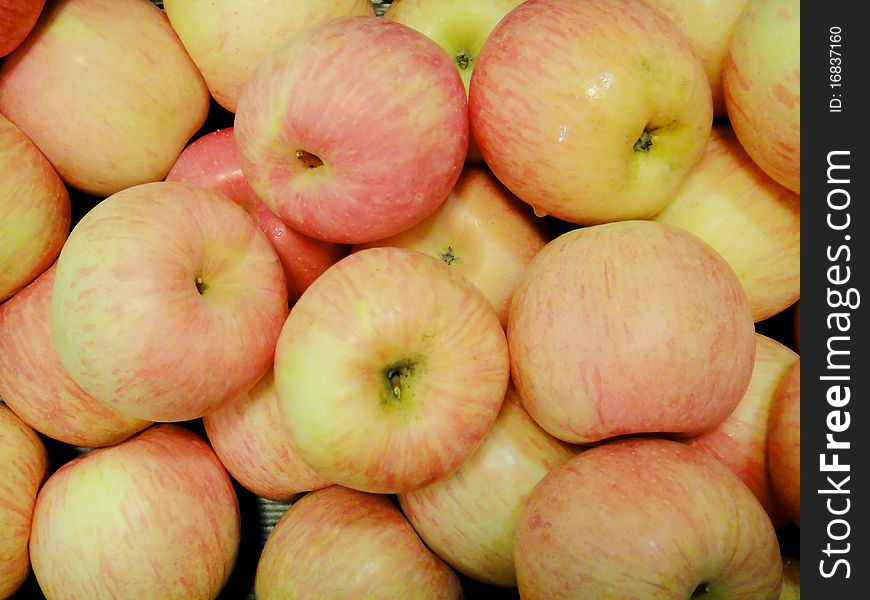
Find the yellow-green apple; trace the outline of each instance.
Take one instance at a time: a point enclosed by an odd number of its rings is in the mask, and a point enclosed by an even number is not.
[[[750,302],[754,320],[761,321],[780,312],[795,302],[800,296],[800,196],[781,186],[768,176],[749,158],[728,125],[714,126],[702,160],[690,173],[674,199],[655,219],[687,230],[707,242],[726,259],[738,276]]]
[[[13,410],[30,426],[47,436],[75,446],[93,447],[109,445],[120,442],[149,425],[148,421],[121,416],[103,405],[79,387],[63,367],[57,354],[52,336],[50,311],[52,290],[55,278],[55,267],[52,266],[32,283],[0,307],[0,339],[4,340],[0,348],[0,395]]]
[[[476,452],[453,474],[421,489],[399,495],[400,504],[406,516],[427,546],[457,570],[477,580],[500,586],[517,586],[514,565],[514,533],[521,509],[535,486],[549,471],[571,458],[576,451],[549,435],[535,423],[522,407],[513,389],[509,389],[496,423]]]
[[[782,556],[783,566],[783,584],[781,594],[779,600],[800,600],[800,562],[792,557]]]
[[[189,139],[202,126],[209,108],[209,95],[204,81],[162,11],[146,0],[59,0],[48,4],[29,37],[0,66],[0,111],[24,131],[49,160],[67,184],[92,194],[105,196],[134,185],[163,179]]]
[[[363,250],[336,263],[310,286],[292,309],[281,332],[275,353],[275,378],[280,413],[292,445],[302,460],[321,476],[337,484],[369,492],[400,493],[423,487],[453,472],[472,454],[495,422],[506,391],[510,373],[506,337],[493,308],[479,290],[443,262],[413,250],[388,247]]]
[[[274,528],[263,550],[257,568],[255,587],[257,600],[276,600],[288,598],[377,598],[462,599],[462,589],[457,575],[424,545],[408,522],[386,496],[370,494],[336,486],[309,493],[291,506]]]
[[[753,160],[772,178],[795,193],[800,192],[800,0],[749,0],[735,25],[722,74],[722,83],[728,116],[739,140]]]
[[[26,136],[0,113],[0,302],[4,301],[32,281],[56,259],[69,231],[71,215],[70,199],[67,190],[50,164]]]
[[[254,219],[271,242],[281,261],[288,287],[288,301],[292,304],[310,284],[326,269],[348,253],[348,247],[318,240],[302,235],[286,225],[262,202],[250,186],[242,171],[236,148],[233,128],[227,128],[207,134],[190,144],[182,153],[166,177],[166,181],[187,181],[225,194],[246,210]]]
[[[315,473],[297,457],[289,443],[279,414],[273,374],[271,369],[253,388],[203,418],[204,427],[213,449],[232,476],[247,489],[262,497],[277,501],[288,500],[300,493],[325,487],[331,484]]]
[[[467,92],[476,59],[485,41],[496,25],[504,16],[524,0],[394,0],[389,6],[384,14],[385,19],[403,23],[422,33],[434,41],[448,53],[459,71]],[[477,164],[484,161],[472,134],[469,139],[467,162]]]
[[[446,53],[427,37],[402,24],[365,16],[336,19],[304,29],[261,63],[241,94],[235,119],[235,134],[244,173],[259,196],[286,224],[311,237],[338,243],[363,243],[394,235],[429,216],[446,198],[461,173],[468,141],[468,117],[466,95],[459,73]]]
[[[512,379],[527,411],[549,434],[572,443],[588,443],[619,435],[649,432],[666,432],[691,435],[701,434],[722,422],[740,401],[750,382],[755,351],[754,325],[748,301],[735,274],[720,255],[697,237],[673,226],[647,221],[627,221],[571,230],[552,241],[533,259],[512,300],[508,329]]]
[[[768,427],[771,410],[778,386],[784,375],[798,359],[798,355],[782,344],[770,338],[756,333],[756,347],[754,368],[749,386],[741,401],[727,419],[713,429],[698,436],[685,440],[687,444],[712,456],[738,476],[756,496],[767,512],[776,527],[785,525],[788,520],[775,494],[768,467]]]
[[[731,34],[743,8],[748,0],[644,0],[650,5],[671,18],[689,39],[692,49],[703,63],[712,92],[714,117],[726,117],[726,111],[721,82],[722,74]]]
[[[4,57],[15,49],[26,37],[34,26],[45,4],[45,0],[0,0],[0,58]]]
[[[622,600],[673,600],[680,599],[777,600],[780,594],[782,567],[776,533],[765,511],[748,488],[730,471],[706,454],[674,441],[651,438],[617,441],[587,450],[549,473],[536,487],[523,510],[517,527],[515,557],[519,592],[524,600],[595,598],[618,598]]]
[[[61,466],[45,483],[36,501],[30,547],[33,569],[40,587],[47,599],[94,600],[113,598],[216,599],[233,568],[241,539],[238,501],[229,476],[207,443],[189,430],[173,425],[157,425],[115,446],[95,450]]]
[[[481,290],[496,311],[502,324],[506,325],[510,302],[514,290],[525,273],[526,266],[548,241],[544,229],[529,207],[514,196],[486,169],[467,167],[445,202],[427,219],[405,231],[389,238],[354,247],[355,251],[368,247],[389,246],[404,247],[419,251],[439,259],[461,273]]]
[[[771,413],[768,437],[768,462],[773,486],[777,497],[792,521],[800,526],[800,360],[792,365],[779,384]]]
[[[295,33],[308,26],[336,17],[359,15],[375,16],[371,0],[331,0],[327,2],[311,2],[307,0],[248,0],[243,3],[232,0],[164,0],[163,5],[170,22],[202,74],[215,100],[230,112],[234,112],[242,89],[260,63]]]
[[[528,0],[510,12],[495,28],[481,50],[470,82],[469,111],[471,127],[486,163],[507,187],[541,214],[545,213],[573,223],[593,224],[653,216],[669,202],[690,169],[699,161],[712,124],[711,92],[703,66],[693,52],[688,39],[672,21],[640,0]]]
[[[286,285],[278,256],[251,216],[226,196],[190,183],[154,182],[128,188],[100,202],[82,218],[71,233],[59,256],[51,302],[52,335],[61,361],[76,383],[100,402],[122,415],[156,421],[179,421],[200,417],[251,388],[268,370],[273,360],[275,344],[288,311]]]
[[[46,449],[36,433],[28,426],[8,407],[0,401],[0,500],[0,583],[0,598],[9,598],[24,582],[30,571],[30,564],[28,547],[33,513],[38,491],[47,473],[48,459]]]

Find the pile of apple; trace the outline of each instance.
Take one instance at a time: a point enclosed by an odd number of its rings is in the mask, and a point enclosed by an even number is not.
[[[781,553],[781,531],[799,524],[799,357],[788,344],[757,333],[757,324],[793,309],[800,291],[799,1],[788,0],[397,0],[378,17],[370,0],[165,0],[163,8],[144,0],[0,0],[0,247],[0,599],[12,596],[32,571],[46,599],[202,599],[218,597],[239,558],[241,531],[236,484],[266,499],[293,502],[258,556],[257,598],[459,598],[467,581],[518,589],[522,598],[771,600],[800,597],[796,563]],[[94,449],[63,465],[49,465],[46,440]],[[209,131],[209,114],[224,114],[232,126]]]

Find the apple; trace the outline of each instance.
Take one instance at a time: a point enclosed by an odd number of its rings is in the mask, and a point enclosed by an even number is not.
[[[45,4],[45,0],[0,0],[0,58],[7,55],[17,47],[27,36],[35,24]]]
[[[102,201],[84,216],[71,233],[58,259],[51,304],[52,334],[61,362],[78,385],[106,406],[124,416],[155,421],[180,421],[201,417],[251,388],[268,370],[272,362],[275,344],[288,311],[286,285],[277,254],[246,211],[222,194],[183,182],[155,182],[129,188]]]
[[[0,401],[0,499],[0,529],[3,533],[0,537],[0,598],[9,598],[24,582],[30,571],[28,544],[31,530],[31,523],[38,490],[46,475],[48,466],[48,458],[46,450],[38,435],[19,418],[4,404]]]
[[[758,322],[777,314],[795,302],[800,296],[800,196],[781,186],[768,176],[750,159],[728,125],[714,126],[704,155],[671,202],[655,219],[687,230],[707,242],[726,259],[738,276],[750,302],[754,320]]]
[[[288,301],[292,304],[310,284],[326,269],[348,253],[348,247],[312,239],[295,231],[282,222],[257,196],[248,183],[242,171],[235,144],[233,127],[207,134],[190,144],[182,153],[166,177],[166,181],[187,181],[225,194],[246,210],[270,240],[281,261],[288,287]]]
[[[502,324],[506,325],[511,298],[530,261],[548,241],[541,221],[535,217],[529,207],[514,196],[486,169],[467,167],[445,202],[427,219],[405,231],[389,238],[354,247],[355,251],[370,247],[389,246],[404,247],[416,250],[439,259],[461,273],[481,290],[496,311]]]
[[[385,496],[369,494],[336,486],[308,494],[291,506],[274,528],[262,552],[257,569],[255,587],[257,600],[275,600],[287,598],[388,598],[462,599],[462,588],[455,573],[423,545],[409,523]]]
[[[209,108],[209,90],[162,11],[146,0],[60,0],[48,3],[30,36],[0,64],[0,110],[37,145],[67,184],[94,195],[105,196],[134,185],[163,179],[188,140],[202,126]]]
[[[755,363],[749,387],[740,402],[727,419],[713,429],[693,438],[686,440],[687,444],[712,456],[738,476],[756,496],[769,515],[774,525],[778,527],[785,525],[788,521],[774,491],[767,463],[768,422],[778,385],[787,371],[798,359],[798,355],[782,344],[770,338],[756,333]]]
[[[722,82],[728,116],[739,140],[748,153],[761,169],[780,184],[800,195],[800,0],[749,0],[734,27],[722,76]],[[840,68],[839,62],[832,66],[831,75]]]
[[[477,451],[453,474],[421,489],[399,495],[401,508],[427,546],[454,568],[472,578],[493,585],[515,587],[517,583],[514,568],[514,534],[520,511],[535,486],[549,471],[571,458],[576,451],[543,431],[523,409],[513,389],[509,389],[495,424]]]
[[[622,600],[660,600],[682,598],[745,600],[777,600],[780,594],[782,567],[776,533],[767,515],[749,489],[727,469],[706,454],[677,442],[650,438],[613,442],[585,451],[546,475],[531,494],[517,525],[515,558],[519,592],[524,600],[594,598],[618,598]]]
[[[703,66],[693,52],[688,39],[671,20],[639,0],[527,0],[509,13],[496,27],[481,50],[470,82],[469,109],[471,127],[484,159],[497,177],[517,196],[533,206],[538,214],[549,214],[569,222],[587,224],[651,217],[665,207],[703,152],[712,122],[711,92]]]
[[[310,25],[341,16],[362,15],[375,16],[371,0],[331,0],[327,2],[311,2],[307,0],[249,0],[241,4],[235,0],[164,0],[163,5],[171,24],[204,77],[213,96],[220,105],[234,113],[241,90],[259,64],[296,32]]]
[[[800,562],[790,557],[782,556],[783,568],[783,586],[779,600],[800,600]]]
[[[695,435],[708,431],[726,419],[742,398],[751,379],[755,350],[754,326],[749,304],[737,278],[723,258],[699,238],[674,226],[648,221],[626,221],[572,230],[551,241],[532,261],[512,300],[508,326],[512,379],[527,411],[549,434],[571,443],[589,443],[620,435],[649,432]]]
[[[57,257],[69,231],[71,215],[70,199],[67,191],[57,174],[42,154],[16,126],[0,113],[0,302],[6,300],[42,273]]]
[[[319,489],[327,486],[331,483],[317,475],[298,458],[289,443],[279,414],[273,374],[271,369],[252,389],[213,412],[203,417],[204,427],[213,449],[232,476],[247,489],[260,496],[275,501],[289,500],[302,492]]]
[[[30,546],[33,568],[40,588],[49,600],[56,598],[91,600],[117,598],[216,599],[234,566],[240,540],[239,504],[229,476],[206,442],[192,432],[175,425],[157,425],[116,446],[94,450],[62,466],[47,480],[36,501]]]
[[[800,359],[791,366],[779,384],[771,413],[768,438],[768,464],[775,493],[791,520],[800,526]]]
[[[695,53],[703,63],[712,92],[714,117],[726,117],[726,111],[721,81],[723,68],[728,48],[728,43],[735,24],[748,0],[659,0],[644,0],[651,6],[672,19],[687,36]]]
[[[374,17],[346,17],[313,26],[297,34],[261,63],[241,94],[235,119],[235,133],[243,170],[257,195],[288,225],[310,237],[337,243],[364,243],[395,235],[427,217],[444,201],[460,175],[468,142],[468,117],[466,95],[459,73],[443,50],[425,36],[404,25]]]
[[[413,250],[389,247],[369,249],[353,254],[332,266],[306,290],[286,320],[275,350],[275,380],[280,413],[291,443],[301,459],[322,477],[340,485],[368,492],[400,493],[423,487],[457,470],[483,440],[497,418],[507,387],[509,375],[508,343],[494,310],[479,290],[443,262]]]
[[[148,426],[150,422],[119,415],[106,407],[84,391],[76,384],[61,364],[52,338],[50,313],[52,290],[55,279],[55,267],[53,266],[31,284],[0,306],[0,339],[4,340],[0,348],[0,396],[28,425],[47,436],[75,446],[92,447],[110,445],[120,442]]]
[[[467,92],[476,60],[485,41],[496,25],[504,16],[525,0],[392,0],[384,14],[384,19],[402,23],[422,33],[434,41],[448,53],[459,71]],[[472,134],[470,135],[466,162],[474,164],[480,164],[484,161]]]

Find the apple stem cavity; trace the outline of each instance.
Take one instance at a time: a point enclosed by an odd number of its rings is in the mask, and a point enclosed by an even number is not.
[[[203,279],[201,276],[195,277],[195,283],[197,291],[200,295],[204,295],[206,291],[207,291],[209,287],[207,283]]]
[[[451,266],[460,259],[454,252],[452,246],[448,246],[446,250],[440,254],[440,259],[444,262],[449,266]]]
[[[302,149],[297,149],[295,152],[295,156],[307,169],[313,169],[321,166],[325,163],[317,155],[310,153]]]
[[[648,129],[644,129],[640,136],[634,144],[634,150],[640,152],[648,152],[653,145],[652,130]]]
[[[467,70],[471,65],[473,58],[471,53],[467,48],[462,48],[456,55],[454,58],[454,62],[461,71]]]
[[[691,596],[690,599],[709,598],[710,586],[706,583],[701,583],[696,587]]]

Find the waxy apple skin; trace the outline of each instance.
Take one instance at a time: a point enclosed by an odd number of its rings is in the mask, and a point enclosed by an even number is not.
[[[52,266],[32,283],[0,307],[0,339],[4,340],[0,348],[0,397],[29,425],[43,434],[68,444],[86,447],[95,447],[118,443],[148,426],[150,422],[121,416],[106,407],[84,391],[75,383],[61,363],[54,346],[51,330],[51,297],[56,268]]]
[[[750,302],[754,320],[758,322],[777,314],[791,305],[800,297],[800,196],[783,187],[768,176],[756,165],[742,147],[730,127],[722,125],[713,128],[704,155],[699,163],[690,173],[673,200],[655,219],[684,229],[700,237],[722,255],[738,276]]]
[[[466,96],[459,73],[443,50],[427,37],[404,25],[373,17],[349,17],[314,26],[292,37],[285,46],[263,61],[242,92],[235,120],[235,133],[244,172],[256,193],[284,222],[307,236],[338,243],[364,243],[394,235],[427,217],[444,201],[461,173],[468,141],[468,116]]]
[[[462,599],[462,590],[459,579],[451,569],[425,547],[407,521],[386,496],[368,494],[334,485],[307,495],[293,505],[276,525],[265,546],[258,566],[255,585],[257,598],[261,600],[276,600],[288,598],[383,598]]]
[[[484,158],[496,176],[517,196],[533,206],[538,214],[548,214],[567,221],[588,225],[621,220],[649,218],[665,207],[703,151],[712,123],[711,93],[703,67],[692,51],[687,38],[672,21],[639,0],[528,0],[509,13],[495,28],[482,49],[470,81],[469,100],[470,126]]]
[[[33,28],[45,4],[45,0],[0,0],[0,58],[4,57],[18,47]]]
[[[277,254],[247,212],[225,196],[185,182],[156,182],[130,188],[105,199],[85,215],[70,235],[58,260],[52,299],[52,334],[60,360],[77,384],[105,405],[122,415],[156,421],[180,421],[200,417],[249,389],[270,369],[276,341],[288,311],[285,279]]]
[[[323,488],[331,484],[315,473],[297,457],[287,438],[278,409],[273,373],[271,369],[253,388],[215,411],[203,417],[203,422],[209,441],[223,464],[234,478],[246,488],[258,495],[276,501],[289,500],[300,493]]]
[[[519,593],[526,600],[553,600],[587,598],[618,598],[622,600],[685,600],[706,586],[707,592],[696,597],[714,600],[779,600],[782,568],[776,532],[758,501],[739,479],[712,458],[678,442],[651,438],[613,442],[585,451],[549,473],[536,487],[523,510],[517,529],[515,555]]]
[[[738,476],[756,496],[767,512],[776,528],[785,525],[788,520],[776,496],[768,467],[768,433],[771,411],[779,384],[788,370],[800,358],[792,350],[772,339],[756,334],[755,362],[749,387],[734,411],[719,425],[706,433],[686,440],[687,444],[712,456]]]
[[[530,208],[515,197],[486,169],[467,167],[445,202],[427,219],[405,231],[389,238],[354,247],[354,251],[371,247],[389,246],[404,247],[419,251],[443,261],[462,274],[483,292],[496,311],[502,324],[506,326],[511,298],[525,271],[527,265],[548,241],[541,221],[534,216]]]
[[[513,389],[509,389],[498,418],[482,444],[457,472],[421,489],[398,496],[403,512],[429,547],[455,569],[475,579],[494,585],[516,587],[514,565],[514,534],[521,510],[536,484],[552,469],[570,459],[576,450],[550,436],[535,423],[522,407]]]
[[[294,303],[305,289],[331,265],[347,255],[348,247],[325,242],[302,235],[286,225],[262,202],[247,182],[241,167],[236,147],[233,128],[227,128],[207,134],[190,144],[182,153],[167,176],[165,181],[188,181],[225,194],[247,211],[270,241],[281,261],[287,283],[289,303]]]
[[[46,450],[38,435],[8,407],[0,401],[0,500],[0,570],[0,598],[8,598],[23,584],[30,570],[28,545],[30,536],[32,518],[38,490],[46,475],[48,466],[48,458]]]
[[[371,0],[330,0],[326,2],[311,2],[307,0],[247,0],[242,3],[232,0],[164,0],[164,7],[171,24],[204,77],[215,100],[230,112],[235,112],[240,93],[259,63],[276,50],[293,34],[306,27],[331,18],[353,15],[375,15]]]
[[[71,215],[70,199],[67,190],[51,165],[27,137],[12,123],[0,113],[0,303],[27,285],[48,268],[57,257],[69,231]]]
[[[47,599],[90,600],[136,597],[187,600],[216,598],[234,567],[240,539],[239,506],[230,478],[206,442],[192,432],[174,425],[157,425],[116,446],[95,450],[63,466],[50,477],[37,498],[30,548],[35,576]]]
[[[729,45],[729,50],[722,76],[728,117],[741,143],[753,160],[772,178],[795,193],[800,193],[800,0],[749,0],[735,26]]]
[[[444,263],[416,251],[400,248],[374,248],[354,253],[333,266],[311,285],[293,308],[281,332],[275,353],[275,379],[280,411],[292,445],[302,460],[321,476],[339,485],[376,493],[401,493],[422,487],[455,471],[482,441],[496,419],[507,388],[509,373],[507,342],[495,312],[480,291]]]
[[[718,425],[732,412],[749,386],[755,353],[754,325],[746,296],[731,268],[715,251],[697,237],[675,227],[648,221],[628,221],[573,230],[553,240],[533,259],[512,300],[508,328],[513,381],[527,411],[547,432],[569,443],[588,443],[619,435],[649,432],[697,435]]]
[[[134,185],[163,179],[189,139],[202,126],[209,108],[209,95],[204,81],[162,11],[146,0],[60,0],[49,3],[28,38],[0,64],[0,111],[13,121],[42,151],[67,184],[94,195],[105,196]]]
[[[772,410],[768,440],[768,460],[771,477],[776,495],[792,521],[800,526],[800,359],[792,366],[783,378],[777,390]]]

